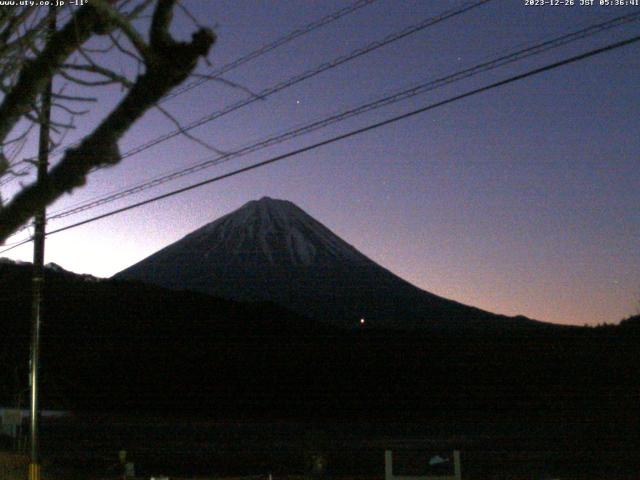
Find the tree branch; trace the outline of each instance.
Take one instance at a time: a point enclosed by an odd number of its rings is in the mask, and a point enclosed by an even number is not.
[[[96,8],[107,18],[109,23],[118,27],[126,36],[140,54],[146,63],[150,61],[150,53],[149,48],[143,38],[133,26],[129,20],[129,19],[122,15],[105,0],[93,0],[92,5]]]
[[[97,10],[89,4],[80,8],[73,19],[53,35],[42,52],[34,60],[26,60],[15,85],[3,100],[0,106],[0,143],[4,140],[21,116],[28,112],[38,96],[44,89],[49,79],[64,61],[97,30],[104,27],[103,22]]]
[[[146,67],[146,72],[138,77],[123,99],[95,130],[76,147],[68,149],[62,159],[49,173],[45,180],[26,187],[11,200],[0,212],[0,243],[5,239],[39,210],[63,195],[86,183],[87,174],[95,167],[117,164],[121,159],[117,143],[124,133],[151,107],[170,90],[184,81],[196,67],[199,58],[207,55],[215,40],[215,35],[208,29],[201,29],[194,33],[190,43],[174,41],[168,32],[174,0],[158,0],[151,27],[149,48],[152,60]],[[72,49],[68,48],[56,53],[56,62],[39,67],[46,69],[62,63],[62,56]],[[82,31],[85,36],[91,33],[86,24]]]

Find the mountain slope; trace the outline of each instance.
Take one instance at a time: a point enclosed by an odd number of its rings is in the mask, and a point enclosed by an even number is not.
[[[388,328],[420,328],[426,326],[451,327],[463,323],[467,326],[512,325],[534,324],[522,318],[512,319],[496,315],[443,298],[415,287],[369,259],[291,202],[266,198],[247,203],[239,209],[201,228],[118,274],[114,278],[137,280],[175,289],[193,290],[236,300],[272,301],[308,317],[329,321],[344,327],[355,327],[363,317],[370,326]]]

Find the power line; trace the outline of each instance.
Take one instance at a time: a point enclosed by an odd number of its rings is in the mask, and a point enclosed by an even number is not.
[[[0,187],[2,187],[10,183],[16,179],[29,173],[31,167],[26,167],[14,173],[8,172],[4,174],[8,177],[0,181]]]
[[[324,63],[314,68],[267,88],[248,98],[229,105],[221,110],[216,111],[191,123],[186,126],[164,134],[121,154],[121,160],[142,152],[154,146],[235,111],[256,101],[267,97],[292,86],[371,52],[434,25],[467,12],[493,0],[477,0],[473,2],[467,2],[463,6],[445,11],[436,16],[428,18],[394,33],[388,35],[381,40],[374,41],[347,54],[338,57],[329,62]],[[98,166],[94,171],[103,168]]]
[[[268,44],[262,46],[216,69],[210,71],[206,77],[192,82],[166,95],[161,101],[163,102],[176,97],[201,85],[209,81],[219,78],[224,74],[242,65],[282,46],[300,37],[310,33],[335,21],[359,10],[362,8],[372,4],[379,0],[358,0],[350,6],[342,8],[331,13],[300,28],[296,29]],[[58,153],[80,143],[80,141],[53,149],[52,154]],[[20,175],[26,174],[30,167],[27,167],[20,172]]]
[[[632,21],[640,16],[640,11],[636,13],[622,16],[540,43],[525,48],[457,72],[386,96],[376,100],[288,131],[279,135],[272,136],[234,151],[205,160],[189,167],[156,177],[140,184],[87,201],[49,216],[49,220],[62,218],[82,212],[140,192],[210,167],[254,152],[347,119],[415,96],[476,75],[556,48]]]
[[[173,196],[231,177],[322,147],[414,116],[508,84],[530,77],[616,49],[632,44],[640,40],[640,35],[599,48],[541,67],[508,78],[449,98],[397,116],[315,143],[228,173],[221,175],[133,204],[51,231],[46,235],[52,235],[145,205]]]
[[[175,90],[164,97],[163,101],[176,97],[226,73],[252,60],[286,44],[299,37],[302,36],[371,4],[378,0],[359,0],[350,6],[341,9],[306,25],[306,26],[295,30],[284,36],[218,68],[211,71],[207,74],[208,78],[202,78],[187,84]]]
[[[203,125],[246,106],[318,75],[380,48],[446,20],[462,14],[493,0],[479,0],[455,9],[448,10],[434,17],[431,17],[397,32],[388,35],[381,40],[375,41],[363,47],[357,49],[345,55],[340,56],[329,62],[324,63],[314,68],[269,87],[246,99],[241,100],[192,122],[183,127],[164,134],[129,150],[121,155],[122,159],[135,155],[188,131]]]
[[[14,243],[10,247],[0,251],[0,255],[19,247],[32,241],[34,239],[31,237],[28,238],[22,241]]]
[[[338,57],[329,62],[324,63],[293,77],[266,88],[251,97],[238,101],[197,120],[186,126],[164,134],[121,154],[121,160],[133,156],[183,133],[210,122],[235,111],[256,101],[267,97],[292,86],[371,52],[436,24],[467,12],[493,0],[477,0],[473,2],[467,2],[463,6],[445,11],[436,16],[428,18],[394,33],[388,35],[381,40],[374,41],[347,54]],[[98,170],[104,167],[98,167],[94,171]]]
[[[347,54],[336,58],[330,62],[324,63],[312,69],[265,89],[254,96],[242,101],[234,103],[223,109],[215,112],[192,123],[185,127],[170,132],[126,152],[121,155],[122,159],[132,156],[178,135],[228,114],[257,100],[273,94],[352,60],[439,23],[467,12],[494,0],[477,0],[473,2],[467,2],[463,6],[445,11],[433,17],[428,18],[394,33],[388,35],[381,40],[374,41]]]
[[[450,9],[436,16],[425,19],[420,22],[388,35],[381,40],[374,41],[347,54],[338,57],[328,62],[323,63],[309,70],[266,88],[249,98],[238,101],[198,119],[181,128],[166,133],[133,148],[121,154],[121,159],[130,157],[177,136],[235,111],[258,100],[262,100],[267,97],[320,74],[371,52],[448,19],[458,16],[493,0],[477,0],[471,3],[467,2],[461,7]],[[99,166],[96,170],[103,168]]]

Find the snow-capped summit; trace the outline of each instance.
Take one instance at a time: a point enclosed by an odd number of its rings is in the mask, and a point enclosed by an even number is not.
[[[196,230],[182,239],[117,274],[115,278],[141,281],[175,289],[193,290],[237,300],[272,301],[306,316],[353,328],[390,327],[419,327],[427,325],[453,326],[462,322],[475,325],[477,321],[506,321],[501,317],[442,298],[413,286],[369,259],[291,202],[266,197],[248,203],[236,210]]]
[[[206,257],[221,247],[229,254],[244,256],[262,256],[269,264],[274,265],[286,262],[291,264],[308,266],[328,256],[338,260],[367,261],[355,248],[342,240],[291,202],[264,197],[259,200],[250,201],[239,209],[207,225],[187,236],[184,240],[189,240],[191,247],[198,246],[198,250]]]

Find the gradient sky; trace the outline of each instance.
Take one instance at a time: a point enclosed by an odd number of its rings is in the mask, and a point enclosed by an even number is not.
[[[108,277],[252,199],[267,196],[291,200],[372,259],[421,288],[464,303],[507,315],[521,314],[544,321],[578,325],[616,322],[640,309],[640,47],[636,44],[517,82],[221,182],[53,236],[47,240],[46,259],[73,271]],[[455,72],[506,53],[640,8],[636,7],[567,6],[526,6],[524,0],[497,0],[384,47],[194,130],[193,134],[226,151],[382,96],[386,93]],[[375,3],[226,74],[226,78],[256,92],[464,2],[379,0]],[[638,33],[640,23],[636,22],[367,114],[87,212],[50,223],[50,230],[345,132]],[[346,1],[191,0],[183,2],[201,23],[214,27],[219,39],[209,58],[215,68],[351,3]],[[124,160],[119,166],[96,172],[86,187],[58,201],[49,211],[61,210],[79,202],[207,158],[213,153],[183,136]],[[248,95],[219,82],[210,82],[164,104],[184,124]],[[123,152],[174,128],[171,122],[152,111],[120,142]],[[91,126],[120,96],[118,88],[100,92],[101,104],[78,123]],[[177,11],[175,34],[184,38],[196,27]],[[5,254],[12,259],[31,260],[30,244]],[[69,137],[69,141],[88,132],[81,127]],[[24,231],[8,241],[24,239]]]

